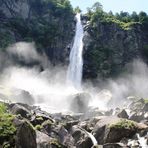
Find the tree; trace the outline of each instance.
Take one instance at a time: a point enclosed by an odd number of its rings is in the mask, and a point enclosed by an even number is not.
[[[103,7],[101,3],[100,2],[97,2],[92,6],[92,10],[95,11],[102,11],[103,9]]]
[[[111,11],[109,11],[108,15],[111,16],[113,16],[113,12]]]
[[[136,12],[134,10],[131,15],[131,17],[132,21],[137,22],[139,22],[139,18]]]
[[[78,5],[74,10],[75,13],[80,13],[81,11],[81,10]]]
[[[147,14],[145,12],[141,11],[139,14],[139,20],[142,24],[143,23],[147,20]]]

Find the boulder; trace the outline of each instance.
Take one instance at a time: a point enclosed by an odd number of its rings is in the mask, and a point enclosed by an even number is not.
[[[37,148],[46,148],[44,147],[48,148],[51,148],[50,145],[51,138],[47,135],[39,131],[36,131],[36,136]]]
[[[58,125],[54,123],[53,123],[49,120],[45,121],[41,126],[42,127],[41,131],[47,135],[53,138],[58,140],[58,142],[62,144],[64,146],[68,147],[72,147],[74,144],[74,140],[73,138],[65,128],[63,125]]]
[[[148,103],[146,103],[143,107],[143,109],[141,109],[145,112],[148,112]]]
[[[80,128],[77,126],[73,126],[72,129],[72,136],[74,139],[75,146],[78,148],[85,148],[90,147],[91,148],[93,145],[91,138],[89,136],[86,131],[81,128]]]
[[[104,144],[103,147],[104,148],[129,148],[124,145],[120,143],[106,143],[108,144]]]
[[[16,115],[20,115],[25,118],[28,118],[29,117],[31,113],[28,109],[21,105],[17,104],[11,104],[9,107],[9,109],[11,113]]]
[[[17,129],[16,136],[16,140],[15,138],[16,144],[16,148],[35,148],[37,147],[36,140],[36,135],[35,131],[31,125],[31,124],[24,120],[20,120],[16,118],[14,121],[15,122],[13,122]]]
[[[122,111],[120,112],[116,115],[120,118],[124,118],[128,119],[129,116],[128,116],[127,112],[123,109],[124,110],[120,110]]]
[[[133,113],[130,117],[129,119],[134,121],[139,122],[143,120],[144,120],[144,115],[141,111],[140,113]]]
[[[145,104],[145,103],[144,99],[140,99],[136,101],[133,101],[129,106],[129,108],[133,111],[137,112],[142,110],[142,109]]]
[[[88,109],[88,104],[91,98],[90,94],[83,92],[84,93],[79,93],[72,96],[71,108],[72,110],[73,111],[77,113],[85,113]]]
[[[95,126],[92,132],[92,133],[95,137],[97,140],[99,144],[112,143],[119,142],[122,138],[126,137],[129,138],[133,136],[137,131],[136,124],[133,122],[129,120],[124,119],[113,116],[111,117],[106,117],[102,119],[99,121],[98,122]]]

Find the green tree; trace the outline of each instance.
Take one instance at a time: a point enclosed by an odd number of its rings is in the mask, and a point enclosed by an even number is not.
[[[81,10],[78,5],[74,10],[75,13],[80,13],[81,11]]]
[[[101,3],[100,2],[97,2],[92,6],[92,10],[95,11],[102,11],[103,9],[103,7]]]
[[[134,10],[131,15],[131,17],[132,21],[137,22],[139,22],[139,18],[136,12]]]

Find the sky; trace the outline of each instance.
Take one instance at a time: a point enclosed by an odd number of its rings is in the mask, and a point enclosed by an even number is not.
[[[107,12],[111,11],[110,10],[114,13],[122,11],[125,11],[131,13],[134,11],[138,12],[139,13],[140,11],[144,11],[144,12],[148,13],[148,0],[70,0],[73,7],[79,6],[83,12],[86,12],[86,8],[89,7],[91,7],[94,3],[99,1],[103,6],[103,10]]]

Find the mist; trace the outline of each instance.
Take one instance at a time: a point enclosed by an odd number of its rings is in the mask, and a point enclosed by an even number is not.
[[[50,63],[45,55],[41,55],[35,50],[35,46],[34,43],[31,43],[19,42],[7,48],[7,50],[8,56],[1,58],[1,62],[8,61],[10,57],[11,62],[7,62],[3,64],[1,64],[3,70],[0,75],[0,82],[1,86],[0,90],[1,98],[10,100],[12,102],[20,102],[42,106],[43,104],[43,107],[49,109],[51,108],[50,112],[53,111],[58,111],[69,110],[70,106],[69,101],[67,100],[69,95],[74,94],[78,92],[74,87],[66,84],[67,72],[67,67],[63,67],[59,66],[53,67]],[[23,65],[24,66],[20,65],[14,58],[14,61],[12,57],[17,57],[22,62],[27,64],[30,63],[36,63],[30,67]],[[6,93],[2,90],[7,89]],[[24,94],[25,92],[25,96],[24,98]],[[4,96],[6,97],[1,97]]]
[[[126,101],[127,101],[128,98],[126,97],[134,97],[138,99],[139,98],[147,98],[148,96],[148,83],[147,85],[148,79],[148,67],[142,60],[138,59],[136,60],[134,60],[130,63],[126,65],[126,72],[122,74],[121,75],[120,77],[115,80],[111,79],[109,80],[107,85],[108,88],[111,92],[113,97],[111,102],[110,105],[113,106],[120,105],[121,107],[121,103],[123,106],[123,102]]]
[[[116,79],[110,79],[101,84],[99,84],[95,88],[92,83],[88,82],[82,85],[82,91],[78,90],[73,86],[67,83],[67,66],[64,67],[60,66],[53,67],[48,60],[44,53],[40,54],[36,51],[34,43],[19,42],[7,48],[7,55],[1,54],[0,59],[2,72],[0,74],[0,100],[8,100],[12,102],[20,102],[39,106],[45,110],[51,112],[71,112],[71,108],[73,101],[71,96],[82,92],[88,93],[91,97],[88,103],[88,107],[96,107],[103,110],[107,109],[111,107],[115,107],[122,106],[129,96],[134,96],[138,98],[146,98],[148,95],[148,74],[148,67],[143,61],[139,60],[135,60],[126,66],[126,72],[122,74]],[[35,63],[30,67],[23,65],[21,65],[13,58],[16,57],[24,63]]]

